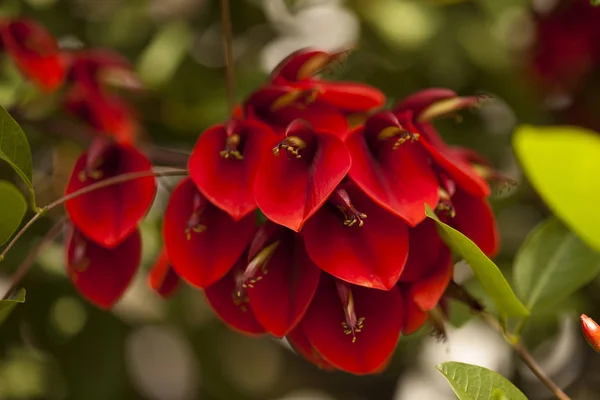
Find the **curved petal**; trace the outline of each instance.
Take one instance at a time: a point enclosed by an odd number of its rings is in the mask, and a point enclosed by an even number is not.
[[[290,231],[284,229],[276,238],[272,238],[266,245],[272,244],[275,239],[279,242],[277,247],[262,266],[262,272],[261,279],[246,290],[250,305],[257,319],[266,330],[278,337],[282,337],[288,334],[297,324],[303,316],[313,297],[318,285],[320,274],[320,270],[307,255],[302,239]],[[264,247],[257,249],[259,254]],[[255,257],[251,254],[251,259]]]
[[[344,224],[344,214],[335,206],[328,203],[317,212],[306,224],[303,234],[307,251],[312,260],[323,270],[342,280],[361,286],[390,290],[397,282],[402,273],[408,254],[408,229],[404,221],[380,208],[358,189],[348,186],[347,192],[356,210],[367,215],[363,226],[348,226]]]
[[[163,237],[168,257],[177,274],[185,281],[191,285],[198,287],[206,287],[214,283],[226,274],[240,257],[252,238],[255,231],[253,215],[248,215],[236,223],[228,214],[211,204],[207,199],[202,196],[191,179],[185,178],[174,190],[166,209],[163,227]]]
[[[352,82],[335,82],[317,81],[320,88],[319,99],[345,112],[352,113],[369,111],[384,106],[386,101],[385,95],[378,89],[369,85]]]
[[[65,99],[65,107],[68,111],[82,119],[99,132],[115,138],[119,142],[125,144],[130,144],[134,143],[139,133],[139,126],[137,118],[134,111],[124,102],[117,97],[88,90],[81,86],[76,86],[68,92]]]
[[[238,296],[237,289],[237,283],[245,265],[245,257],[242,257],[230,271],[222,278],[204,290],[205,296],[209,304],[222,321],[234,330],[250,335],[259,335],[265,333],[265,330],[256,319],[252,311],[248,305],[248,298],[242,294],[242,296]]]
[[[421,309],[409,298],[408,299],[405,297],[406,306],[405,315],[405,323],[402,332],[403,334],[408,335],[415,333],[417,331],[424,325],[428,318],[428,312]]]
[[[392,355],[400,334],[405,318],[404,304],[399,287],[394,287],[388,291],[376,290],[355,286],[351,288],[357,318],[364,318],[363,326],[360,332],[356,332],[354,341],[352,335],[346,334],[341,323],[345,321],[344,309],[336,291],[333,279],[329,277],[323,276],[316,293],[315,297],[304,318],[301,325],[310,343],[323,357],[329,363],[339,369],[355,374],[368,374],[380,371],[386,366]]]
[[[435,269],[423,278],[411,284],[408,293],[408,299],[413,302],[421,311],[429,311],[436,307],[445,291],[452,277],[453,265],[450,251],[446,251],[438,262]]]
[[[454,218],[450,220],[450,224],[472,240],[484,253],[490,257],[495,256],[499,250],[500,242],[500,238],[495,218],[490,206],[486,200],[472,196],[458,187],[456,192],[451,198],[456,214]]]
[[[165,298],[170,297],[176,291],[179,286],[180,282],[179,276],[175,272],[170,264],[166,251],[163,249],[160,254],[158,259],[152,267],[148,276],[148,282],[150,287],[161,296]]]
[[[254,189],[255,199],[262,212],[272,221],[296,231],[300,231],[307,219],[317,212],[344,177],[350,168],[351,160],[350,155],[342,141],[334,135],[319,132],[315,134],[314,155],[308,154],[300,158],[290,157],[286,154],[272,155],[266,155],[258,168]]]
[[[426,276],[441,265],[442,261],[447,259],[451,253],[449,249],[440,238],[434,221],[427,219],[415,227],[409,229],[409,253],[405,268],[400,278],[400,282],[412,282],[420,280]]]
[[[43,26],[32,20],[21,19],[0,23],[0,42],[21,71],[25,75],[46,91],[56,90],[63,82],[65,74],[65,69],[60,58],[58,44],[52,36]]]
[[[190,176],[204,196],[217,206],[226,212],[236,220],[239,220],[256,209],[256,204],[253,191],[254,178],[261,158],[265,156],[265,151],[271,151],[276,139],[275,133],[266,125],[256,121],[232,121],[227,125],[217,125],[208,129],[201,134],[189,160]]]
[[[145,215],[153,202],[156,191],[156,181],[153,175],[144,177],[104,187],[68,200],[65,205],[69,216],[75,225],[86,236],[100,245],[111,248],[117,246],[135,230],[138,223]],[[133,147],[116,144],[112,144],[104,147],[100,154],[93,154],[93,160],[89,152],[83,153],[76,162],[65,193],[69,194],[111,177],[123,174],[137,172],[152,172],[151,162],[140,152]]]
[[[434,103],[444,100],[457,97],[457,93],[447,88],[428,88],[416,92],[408,96],[401,101],[393,108],[392,112],[396,114],[406,111],[411,111],[415,115],[419,114]]]
[[[69,65],[69,70],[67,79],[79,86],[85,86],[89,89],[99,92],[103,90],[101,84],[110,83],[115,83],[125,87],[134,88],[138,88],[142,85],[132,71],[133,67],[130,62],[119,54],[111,50],[104,49],[84,50],[66,54],[66,61]],[[121,79],[115,82],[115,77],[119,77]]]
[[[307,360],[321,369],[328,371],[334,371],[336,368],[323,359],[323,358],[312,345],[308,339],[304,330],[300,324],[285,337],[295,351]]]
[[[335,52],[329,52],[322,50],[310,48],[304,48],[296,51],[287,57],[276,66],[271,74],[270,81],[276,84],[283,84],[297,82],[303,80],[308,80],[320,72],[331,64],[344,59],[350,50],[343,50]]]
[[[381,143],[378,149],[372,149],[366,139],[363,128],[356,128],[345,142],[352,156],[352,164],[349,174],[353,181],[374,201],[380,206],[414,226],[425,219],[425,203],[434,209],[438,202],[438,182],[419,143],[405,143],[394,149],[394,143]]]
[[[132,280],[138,268],[141,257],[141,241],[139,231],[135,230],[116,247],[111,249],[105,248],[89,240],[79,231],[75,228],[71,228],[66,240],[67,260],[67,273],[77,289],[85,298],[99,307],[105,309],[110,309],[122,295]]]

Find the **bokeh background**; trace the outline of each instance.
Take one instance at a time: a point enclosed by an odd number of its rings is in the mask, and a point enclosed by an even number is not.
[[[532,399],[551,398],[544,387],[520,364],[503,340],[459,304],[451,303],[452,316],[446,342],[439,342],[427,328],[402,340],[389,368],[380,375],[363,377],[323,372],[294,354],[283,342],[269,338],[251,339],[231,331],[214,316],[199,291],[185,287],[166,302],[148,288],[145,273],[161,249],[161,217],[174,181],[162,180],[156,203],[142,226],[144,252],[142,270],[122,300],[111,312],[100,311],[80,298],[65,275],[64,252],[60,240],[45,250],[23,283],[27,290],[27,299],[0,328],[0,399],[154,400],[227,399],[347,400],[376,399],[454,399],[450,388],[433,366],[445,360],[464,361],[495,369],[515,382]],[[259,85],[278,62],[296,49],[313,45],[327,49],[356,48],[349,59],[331,73],[330,78],[364,81],[384,90],[391,104],[413,92],[428,87],[447,87],[463,95],[485,93],[494,97],[476,112],[463,112],[461,120],[447,119],[437,125],[448,142],[474,147],[518,185],[510,190],[498,185],[493,200],[504,244],[497,260],[510,279],[513,256],[530,230],[550,213],[522,177],[510,147],[511,133],[517,124],[577,124],[593,128],[598,126],[600,65],[594,52],[600,52],[599,12],[583,0],[231,0],[237,96],[239,100]],[[121,93],[137,107],[144,129],[144,143],[172,150],[156,155],[168,165],[181,166],[202,129],[227,118],[219,3],[215,0],[1,0],[0,17],[19,15],[34,18],[47,26],[65,48],[102,47],[116,50],[131,61],[146,89]],[[73,162],[91,138],[84,125],[60,110],[57,95],[40,95],[21,78],[7,57],[0,57],[0,103],[15,112],[32,145],[39,205],[61,197]],[[600,315],[600,284],[598,280],[550,312],[533,317],[525,331],[525,341],[550,375],[577,399],[600,399],[600,358],[587,347],[579,332],[578,314]],[[61,210],[41,220],[0,265],[0,287],[7,287],[11,274],[34,243],[60,215]],[[455,279],[483,297],[465,264],[457,263]],[[0,177],[10,179],[12,171],[0,164]]]

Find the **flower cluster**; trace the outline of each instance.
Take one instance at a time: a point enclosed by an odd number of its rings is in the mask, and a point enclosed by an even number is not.
[[[211,308],[232,328],[251,335],[269,334],[285,338],[306,359],[324,368],[366,374],[381,371],[390,359],[400,335],[413,333],[425,323],[431,310],[437,307],[451,279],[453,267],[451,252],[438,236],[434,222],[426,218],[426,205],[435,210],[439,218],[467,235],[490,257],[498,251],[498,237],[495,221],[487,200],[491,190],[485,179],[494,174],[486,160],[470,150],[447,145],[437,133],[431,121],[479,104],[481,97],[461,97],[446,89],[427,89],[407,97],[390,110],[382,109],[387,99],[378,89],[360,83],[327,81],[317,76],[345,58],[347,54],[308,49],[294,53],[277,67],[264,85],[249,96],[226,122],[206,129],[199,137],[188,163],[189,176],[173,190],[163,220],[164,251],[150,276],[151,285],[164,295],[172,292],[180,279],[194,287],[203,289]],[[111,307],[126,288],[139,264],[140,238],[136,227],[151,205],[157,184],[152,176],[106,187],[68,201],[66,207],[74,226],[68,241],[68,270],[79,292],[101,307]],[[129,112],[126,119],[106,110],[127,109],[106,91],[102,72],[125,65],[84,55],[70,55],[66,77],[73,87],[67,105],[103,133],[78,160],[69,183],[68,194],[119,174],[151,170],[150,162],[133,146],[135,136],[123,121],[135,121]]]

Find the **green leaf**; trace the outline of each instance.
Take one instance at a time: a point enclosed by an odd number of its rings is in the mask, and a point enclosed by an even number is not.
[[[25,301],[26,292],[24,288],[21,288],[13,298],[5,300],[0,300],[0,324],[3,323],[10,314],[14,308],[18,303],[24,303]]]
[[[496,400],[500,399],[517,400],[527,400],[526,396],[508,380],[499,374],[486,368],[474,365],[456,362],[446,362],[435,366],[445,377],[450,384],[454,392],[459,400]]]
[[[517,292],[530,310],[552,307],[595,278],[600,272],[600,255],[593,250],[555,218],[550,218],[537,226],[528,237],[516,256],[514,268],[514,284]]]
[[[513,145],[517,156],[529,181],[555,214],[574,232],[596,250],[600,251],[600,214],[598,210],[598,200],[600,196],[600,187],[597,183],[600,172],[600,134],[586,129],[575,127],[537,127],[525,125],[518,128],[513,139]]]
[[[593,6],[600,6],[600,0],[590,0],[590,4]]]
[[[495,304],[500,313],[510,316],[527,316],[529,312],[517,297],[497,266],[467,237],[455,229],[440,221],[431,209],[427,207],[426,212],[427,216],[436,222],[438,226],[438,231],[441,237],[448,246],[465,259],[470,266],[480,284]]]
[[[27,203],[20,191],[11,183],[6,181],[0,181],[0,245],[2,245],[12,237],[18,227],[19,227],[27,209]]]

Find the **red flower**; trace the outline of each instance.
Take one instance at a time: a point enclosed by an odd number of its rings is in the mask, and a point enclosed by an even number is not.
[[[99,133],[113,138],[118,142],[124,144],[130,144],[134,143],[139,133],[139,124],[135,113],[127,104],[117,97],[112,95],[94,91],[90,91],[82,87],[77,85],[68,92],[65,99],[65,108],[70,112],[85,121]]]
[[[222,321],[235,330],[250,335],[259,335],[265,333],[265,329],[260,325],[249,306],[249,298],[239,291],[239,283],[243,273],[247,258],[245,253],[236,263],[225,276],[205,289],[205,295],[209,304]]]
[[[402,273],[408,254],[408,230],[405,222],[379,207],[356,187],[346,184],[336,190],[329,200],[306,224],[303,235],[308,253],[312,260],[323,270],[342,280],[358,285],[380,289],[388,290],[394,287]]]
[[[199,192],[191,179],[186,178],[174,189],[165,213],[163,229],[163,238],[168,257],[177,274],[186,282],[197,287],[208,287],[224,276],[238,260],[252,239],[255,231],[255,224],[254,215],[248,215],[237,222],[226,213],[212,204]]]
[[[317,99],[313,91],[284,86],[266,86],[251,94],[244,104],[243,110],[247,119],[259,120],[269,125],[279,135],[283,135],[290,123],[297,119],[303,119],[318,130],[324,130],[343,138],[349,133],[349,127],[346,117],[336,108]]]
[[[582,329],[584,337],[588,343],[596,352],[600,352],[600,326],[591,318],[584,314],[582,314],[580,318],[581,319]]]
[[[122,295],[133,278],[139,266],[141,255],[141,243],[139,231],[135,230],[117,246],[111,249],[103,247],[86,238],[77,228],[71,228],[66,240],[67,262],[67,272],[79,292],[87,299],[100,308],[109,309]]]
[[[291,54],[276,67],[271,75],[271,83],[277,86],[286,86],[305,91],[310,92],[312,96],[332,106],[341,111],[350,113],[359,112],[365,112],[383,106],[385,102],[385,95],[377,89],[368,85],[354,82],[329,82],[313,77],[318,73],[343,59],[347,56],[348,51],[332,53],[313,49],[304,49]]]
[[[453,265],[451,252],[440,238],[437,232],[435,222],[426,220],[409,231],[410,245],[408,259],[400,280],[399,285],[407,302],[406,313],[406,321],[403,331],[407,334],[415,332],[426,321],[429,311],[436,307],[448,285],[452,276]]]
[[[0,43],[21,71],[25,75],[46,91],[52,91],[58,88],[63,82],[65,70],[60,57],[58,45],[56,41],[46,29],[35,21],[23,19],[0,22]]]
[[[326,361],[310,342],[301,326],[298,326],[285,337],[289,343],[296,352],[315,365],[324,370],[328,371],[332,371],[336,369],[335,367]]]
[[[354,130],[345,143],[352,154],[352,165],[349,174],[353,181],[380,206],[403,219],[413,226],[425,219],[425,204],[435,207],[438,202],[438,183],[422,145],[414,142],[420,138],[410,126],[402,126],[396,117],[391,112],[381,112],[368,119],[364,126]]]
[[[102,246],[113,248],[117,246],[133,232],[152,204],[156,191],[156,179],[152,176],[148,176],[104,187],[79,196],[66,202],[66,209],[75,226],[89,238]],[[151,173],[152,167],[150,161],[141,153],[133,147],[112,143],[104,139],[96,139],[91,145],[89,150],[81,155],[75,165],[65,193],[69,194],[111,177],[127,173],[142,172]]]
[[[318,286],[320,271],[307,255],[302,238],[294,232],[270,222],[266,222],[259,230],[250,247],[247,267],[239,279],[237,292],[239,297],[247,297],[251,308],[256,318],[264,328],[275,336],[282,337],[289,333],[297,324],[303,316],[311,301]]]
[[[87,90],[92,91],[100,92],[104,90],[104,85],[109,83],[135,89],[139,88],[141,84],[133,72],[131,63],[119,54],[109,50],[99,49],[94,49],[65,54],[66,61],[69,66],[68,79],[74,84],[85,87]]]
[[[264,156],[264,152],[271,149],[276,138],[275,134],[268,126],[257,121],[242,121],[233,119],[223,125],[217,125],[208,129],[201,134],[189,160],[190,176],[202,194],[214,204],[226,212],[237,221],[256,209],[253,187],[257,169],[260,161]]]
[[[179,276],[174,271],[169,261],[165,249],[163,249],[155,263],[151,269],[148,278],[148,282],[151,288],[161,296],[165,298],[170,297],[176,291],[179,286],[180,282]]]
[[[265,156],[259,166],[256,176],[254,188],[255,199],[260,209],[270,220],[296,231],[300,231],[305,222],[320,208],[344,177],[350,168],[351,158],[342,140],[332,134],[314,129],[301,121],[294,121],[287,129],[285,136],[273,150],[274,154]]]
[[[392,355],[404,324],[405,314],[404,307],[405,303],[397,286],[388,291],[376,290],[352,285],[335,279],[323,273],[319,285],[312,303],[298,328],[302,330],[311,346],[326,362],[339,369],[356,374],[367,374],[379,372],[384,369]]]

